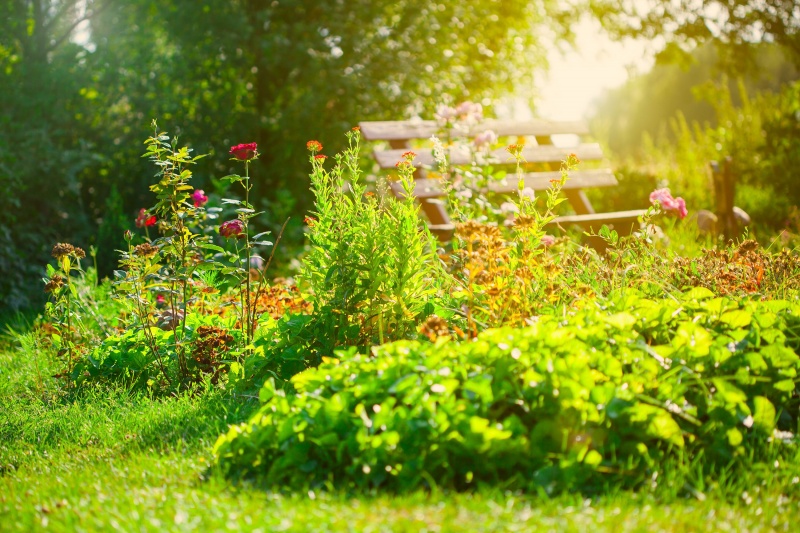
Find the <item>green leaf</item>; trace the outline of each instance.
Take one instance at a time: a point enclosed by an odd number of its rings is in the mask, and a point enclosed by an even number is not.
[[[595,450],[589,450],[583,459],[583,463],[590,466],[595,467],[599,466],[602,462],[603,457],[600,453]]]
[[[743,440],[742,433],[736,428],[731,428],[726,431],[726,435],[729,443],[731,446],[735,447],[741,444]]]
[[[695,287],[684,293],[684,299],[689,300],[701,300],[710,298],[714,297],[714,293],[710,290],[704,287]]]
[[[720,318],[720,322],[727,324],[732,328],[742,328],[751,324],[752,317],[748,311],[742,310],[732,310],[724,313]]]
[[[225,250],[221,247],[217,245],[210,243],[203,243],[198,245],[200,246],[198,247],[202,248],[225,253]]]
[[[637,320],[632,314],[625,312],[621,312],[605,317],[605,321],[609,324],[620,330],[626,330],[632,328],[630,327],[636,324]]]
[[[774,406],[766,397],[760,396],[756,396],[753,400],[754,405],[753,414],[754,427],[755,427],[765,433],[771,434],[775,426],[776,416],[776,411]]]
[[[734,405],[744,403],[747,399],[747,395],[740,389],[734,385],[720,378],[713,378],[712,382],[717,390],[716,396],[721,399],[724,403]]]
[[[650,420],[646,430],[648,434],[680,447],[684,447],[684,441],[680,427],[668,413],[662,411]]]

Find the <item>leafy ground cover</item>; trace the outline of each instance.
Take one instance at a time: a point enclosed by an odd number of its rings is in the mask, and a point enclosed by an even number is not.
[[[654,207],[641,219],[641,231],[626,237],[605,228],[598,237],[609,247],[605,256],[583,246],[576,239],[545,234],[560,205],[560,190],[579,161],[570,156],[545,195],[522,189],[497,208],[491,197],[462,195],[465,180],[495,178],[449,167],[441,141],[432,140],[450,205],[458,222],[454,242],[441,250],[418,219],[410,152],[397,164],[397,175],[408,195],[404,202],[382,195],[383,177],[372,188],[361,174],[359,131],[348,132],[349,148],[328,162],[318,141],[307,142],[316,209],[306,221],[309,242],[295,280],[268,280],[267,273],[281,235],[253,234],[250,168],[259,158],[256,143],[234,145],[229,154],[245,173],[224,178],[242,187],[244,199],[226,198],[217,206],[191,184],[192,166],[199,158],[156,129],[144,154],[156,165],[155,206],[140,210],[138,235],[128,232],[114,280],[99,282],[81,247],[57,242],[44,284],[50,298],[44,317],[8,325],[0,359],[0,511],[8,528],[105,529],[322,529],[385,530],[563,529],[788,528],[799,511],[798,374],[800,367],[800,260],[795,249],[766,250],[750,239],[690,254],[678,228],[687,204],[663,188],[649,195]],[[445,128],[480,119],[480,105],[441,109]],[[523,172],[519,143],[507,147],[515,162],[506,172]],[[674,241],[656,231],[655,222],[667,228]]]
[[[800,516],[797,494],[799,472],[789,470],[800,458],[789,458],[781,465],[761,463],[755,470],[724,477],[708,486],[694,464],[676,465],[635,492],[612,489],[602,494],[569,493],[551,497],[538,493],[519,493],[492,487],[470,492],[426,491],[399,494],[315,491],[292,492],[268,491],[250,484],[234,485],[209,469],[214,441],[232,423],[244,422],[259,405],[255,399],[226,397],[218,392],[158,399],[120,389],[84,391],[80,397],[60,398],[51,390],[43,397],[38,389],[36,361],[20,357],[19,349],[5,343],[0,360],[0,531],[162,531],[166,530],[331,531],[522,531],[543,529],[565,531],[791,531]],[[56,367],[43,360],[39,370],[52,373]]]

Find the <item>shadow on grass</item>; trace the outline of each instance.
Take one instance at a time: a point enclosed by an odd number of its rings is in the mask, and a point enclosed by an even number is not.
[[[16,469],[38,458],[62,454],[74,459],[109,454],[117,455],[146,451],[150,453],[184,453],[209,448],[229,425],[245,421],[258,405],[257,399],[230,395],[218,390],[213,390],[167,398],[151,398],[143,394],[131,394],[123,390],[98,389],[83,392],[71,398],[60,398],[47,402],[29,395],[0,397],[0,462],[6,470]]]

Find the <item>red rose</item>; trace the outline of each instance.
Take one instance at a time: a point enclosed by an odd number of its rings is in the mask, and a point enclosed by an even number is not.
[[[239,144],[232,147],[231,148],[229,153],[235,158],[242,161],[246,161],[254,159],[257,155],[257,143],[247,143],[245,144]]]
[[[143,227],[150,227],[156,224],[157,220],[156,215],[150,215],[149,217],[147,211],[143,208],[141,208],[137,217],[135,221],[136,226],[140,228]]]
[[[220,225],[219,232],[221,236],[227,238],[234,237],[238,238],[244,230],[244,225],[242,221],[238,219],[228,221],[224,222]]]

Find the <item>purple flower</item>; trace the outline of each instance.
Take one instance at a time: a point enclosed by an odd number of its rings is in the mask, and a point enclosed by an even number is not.
[[[652,204],[658,203],[663,211],[667,212],[674,211],[678,218],[683,219],[688,213],[685,201],[682,197],[673,198],[668,188],[662,188],[654,191],[650,194],[649,199]]]

